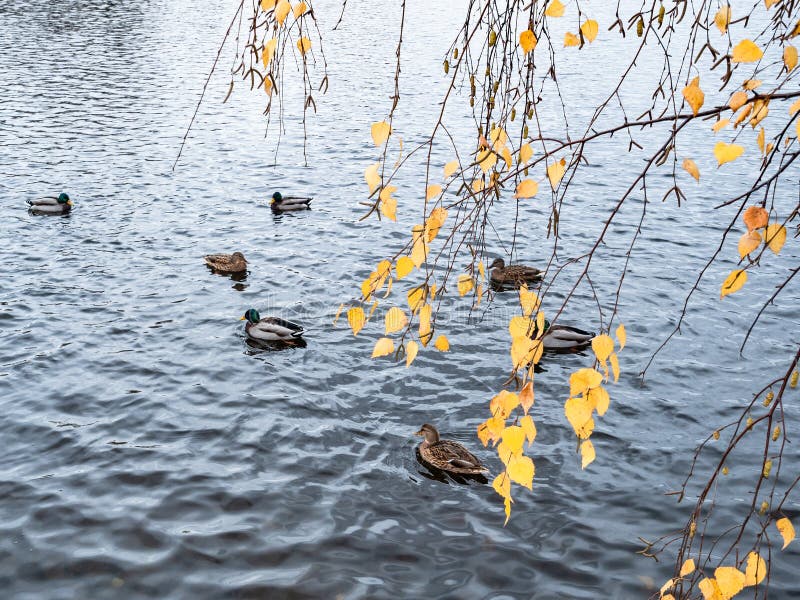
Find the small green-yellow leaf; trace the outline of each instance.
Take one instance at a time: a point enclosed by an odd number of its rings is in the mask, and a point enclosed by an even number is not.
[[[786,548],[788,544],[792,542],[795,538],[795,530],[790,520],[784,517],[776,521],[776,526],[783,539],[783,544],[782,549]]]
[[[383,146],[387,140],[391,132],[391,127],[388,122],[384,121],[373,123],[371,127],[371,135],[375,146],[378,147]]]
[[[591,43],[596,39],[598,32],[599,27],[597,21],[593,19],[588,19],[582,25],[581,23],[580,29],[584,37]]]
[[[393,307],[385,314],[385,331],[386,335],[399,331],[407,326],[409,320],[403,310],[398,307]]]
[[[449,341],[445,335],[439,335],[435,341],[434,346],[440,351],[445,352],[449,351],[450,347]]]
[[[590,440],[585,440],[580,445],[582,469],[585,469],[590,463],[594,461],[596,456],[595,451],[593,444]]]
[[[364,311],[361,307],[353,307],[348,310],[347,313],[348,322],[350,325],[354,335],[357,335],[359,331],[363,328],[366,318]]]
[[[786,240],[787,234],[785,227],[778,223],[772,223],[767,225],[764,236],[764,239],[768,246],[775,254],[779,254]]]
[[[750,63],[760,60],[763,55],[763,51],[752,41],[748,39],[744,39],[735,46],[732,53],[732,61],[735,63]]]
[[[538,191],[538,184],[535,180],[527,179],[522,181],[518,184],[514,198],[530,198],[536,195]]]
[[[535,47],[537,43],[537,39],[534,33],[530,30],[526,30],[520,33],[519,42],[520,46],[525,54],[527,54],[532,51]]]
[[[722,298],[739,290],[743,287],[747,280],[747,272],[741,269],[737,269],[732,271],[722,284],[720,297]]]
[[[377,340],[372,353],[372,358],[384,356],[390,354],[394,351],[394,346],[393,342],[390,338],[384,337]]]
[[[698,168],[695,162],[689,158],[685,158],[682,164],[683,169],[699,182],[700,177],[700,173]]]
[[[418,342],[411,340],[405,345],[406,349],[406,364],[407,368],[409,367],[416,357],[418,353],[419,347]]]
[[[564,12],[564,6],[560,0],[551,0],[546,9],[544,15],[551,17],[559,17],[563,16]]]
[[[727,144],[720,141],[715,144],[713,152],[718,161],[718,167],[728,162],[730,162],[736,159],[743,154],[744,150],[742,146],[735,144]]]

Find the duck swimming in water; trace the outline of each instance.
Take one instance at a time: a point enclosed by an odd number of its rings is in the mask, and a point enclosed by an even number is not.
[[[211,254],[204,257],[205,263],[214,271],[219,273],[228,274],[242,273],[247,271],[247,262],[244,256],[241,252],[235,252],[232,254]]]
[[[549,321],[545,320],[544,325],[545,331],[542,337],[544,351],[565,353],[582,350],[590,346],[595,334],[575,327],[564,325],[550,325]],[[536,333],[534,329],[534,338]]]
[[[490,264],[490,281],[493,286],[505,289],[517,289],[523,284],[533,284],[541,282],[543,278],[543,274],[541,270],[524,265],[514,264],[506,266],[503,258],[497,258]]]
[[[275,192],[272,196],[270,204],[271,209],[276,212],[281,212],[305,210],[310,208],[310,204],[313,198],[309,197],[298,197],[284,196],[279,192]]]
[[[30,208],[29,209],[32,213],[39,214],[48,214],[52,215],[63,214],[70,212],[74,204],[66,193],[62,193],[57,197],[47,197],[35,200],[28,200],[26,201]]]
[[[257,342],[275,342],[280,341],[287,342],[299,340],[304,333],[304,329],[298,324],[275,317],[267,317],[261,318],[257,310],[250,308],[240,320],[246,320],[245,329],[248,338]]]
[[[423,462],[437,469],[453,474],[478,476],[488,473],[488,469],[471,453],[463,445],[451,440],[441,440],[437,429],[433,425],[425,423],[415,435],[421,436],[425,438],[418,447],[419,454]]]

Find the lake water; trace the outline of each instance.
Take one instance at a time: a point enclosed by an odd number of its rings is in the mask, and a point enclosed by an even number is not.
[[[239,88],[224,106],[231,54],[225,54],[176,170],[170,169],[235,2],[33,2],[10,0],[0,6],[0,344],[0,582],[6,598],[646,598],[672,574],[669,552],[658,562],[637,555],[640,536],[651,540],[684,527],[691,507],[664,494],[680,487],[698,442],[731,419],[762,383],[780,374],[795,351],[800,322],[796,284],[768,310],[743,358],[738,346],[759,302],[798,260],[797,243],[791,237],[779,258],[769,256],[743,292],[719,302],[719,284],[735,262],[735,239],[699,287],[681,332],[641,381],[637,374],[676,322],[686,293],[733,213],[710,210],[743,183],[749,161],[715,173],[711,153],[693,149],[705,177],[680,208],[654,194],[619,306],[629,337],[609,412],[596,423],[597,461],[582,472],[571,428],[563,416],[568,374],[592,361],[586,354],[548,358],[537,380],[534,492],[516,488],[512,520],[503,528],[502,502],[488,485],[436,481],[415,459],[413,433],[426,421],[471,447],[496,473],[500,463],[473,435],[509,372],[506,323],[513,310],[513,295],[498,295],[481,320],[469,317],[466,299],[448,305],[438,326],[451,340],[452,352],[422,351],[411,369],[369,357],[391,300],[382,301],[377,320],[355,338],[343,322],[331,325],[338,305],[353,299],[363,277],[404,242],[418,214],[424,183],[413,169],[398,180],[398,223],[361,222],[365,167],[378,158],[369,138],[369,124],[385,117],[392,89],[397,9],[374,0],[348,5],[343,26],[331,32],[339,6],[319,7],[330,73],[330,92],[316,98],[320,113],[309,121],[308,166],[304,166],[300,114],[290,102],[276,167],[275,136],[264,139],[263,94]],[[411,148],[430,130],[443,82],[441,60],[463,16],[460,2],[409,4],[397,132]],[[586,251],[641,157],[628,158],[625,140],[596,148],[563,213],[558,265]],[[306,348],[264,353],[246,345],[239,317],[250,307],[300,321],[309,329]],[[611,299],[642,204],[639,196],[623,211],[593,265],[593,281],[603,299]],[[591,114],[591,101],[625,52],[601,26],[598,63],[564,65],[566,91],[585,96],[576,121]],[[742,455],[716,492],[718,530],[737,523],[746,513],[757,465]],[[551,253],[545,230],[549,203],[543,195],[521,206],[525,222],[514,255],[525,262],[542,263]],[[796,595],[797,544],[773,555],[771,590],[777,599]],[[241,282],[209,273],[201,255],[239,249],[250,261],[249,276]],[[69,217],[33,217],[26,212],[24,200],[64,190],[77,204]],[[581,288],[561,320],[597,331],[601,322],[588,289]],[[314,195],[313,211],[274,217],[266,203],[271,191]],[[516,204],[497,205],[489,253],[500,256],[510,237]],[[568,267],[549,293],[544,310],[557,306],[579,271]],[[799,452],[790,445],[783,476],[793,479]],[[466,136],[469,121],[453,117],[453,129]],[[404,287],[397,285],[393,301],[405,307]],[[440,165],[452,157],[442,148],[434,156]],[[800,515],[794,499],[785,514]],[[796,408],[797,389],[786,400]]]

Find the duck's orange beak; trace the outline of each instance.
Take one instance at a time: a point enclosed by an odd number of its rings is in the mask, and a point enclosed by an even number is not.
[[[424,435],[424,431],[423,430],[419,430],[413,435],[418,436],[422,436]]]
[[[246,320],[246,317],[244,316],[239,319],[241,321]]]

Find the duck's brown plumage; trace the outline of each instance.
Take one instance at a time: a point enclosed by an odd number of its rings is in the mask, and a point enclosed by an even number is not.
[[[438,430],[432,425],[426,424],[415,434],[426,437],[418,448],[421,457],[424,462],[437,469],[447,472],[460,475],[481,475],[488,472],[487,468],[471,453],[462,445],[451,440],[440,440]]]
[[[216,254],[206,255],[204,259],[207,265],[215,271],[222,273],[239,273],[247,271],[247,261],[241,252],[235,252],[232,254]]]
[[[522,284],[537,283],[543,279],[543,272],[533,267],[515,264],[506,266],[503,258],[496,258],[490,266],[490,281],[496,285],[520,287]]]

